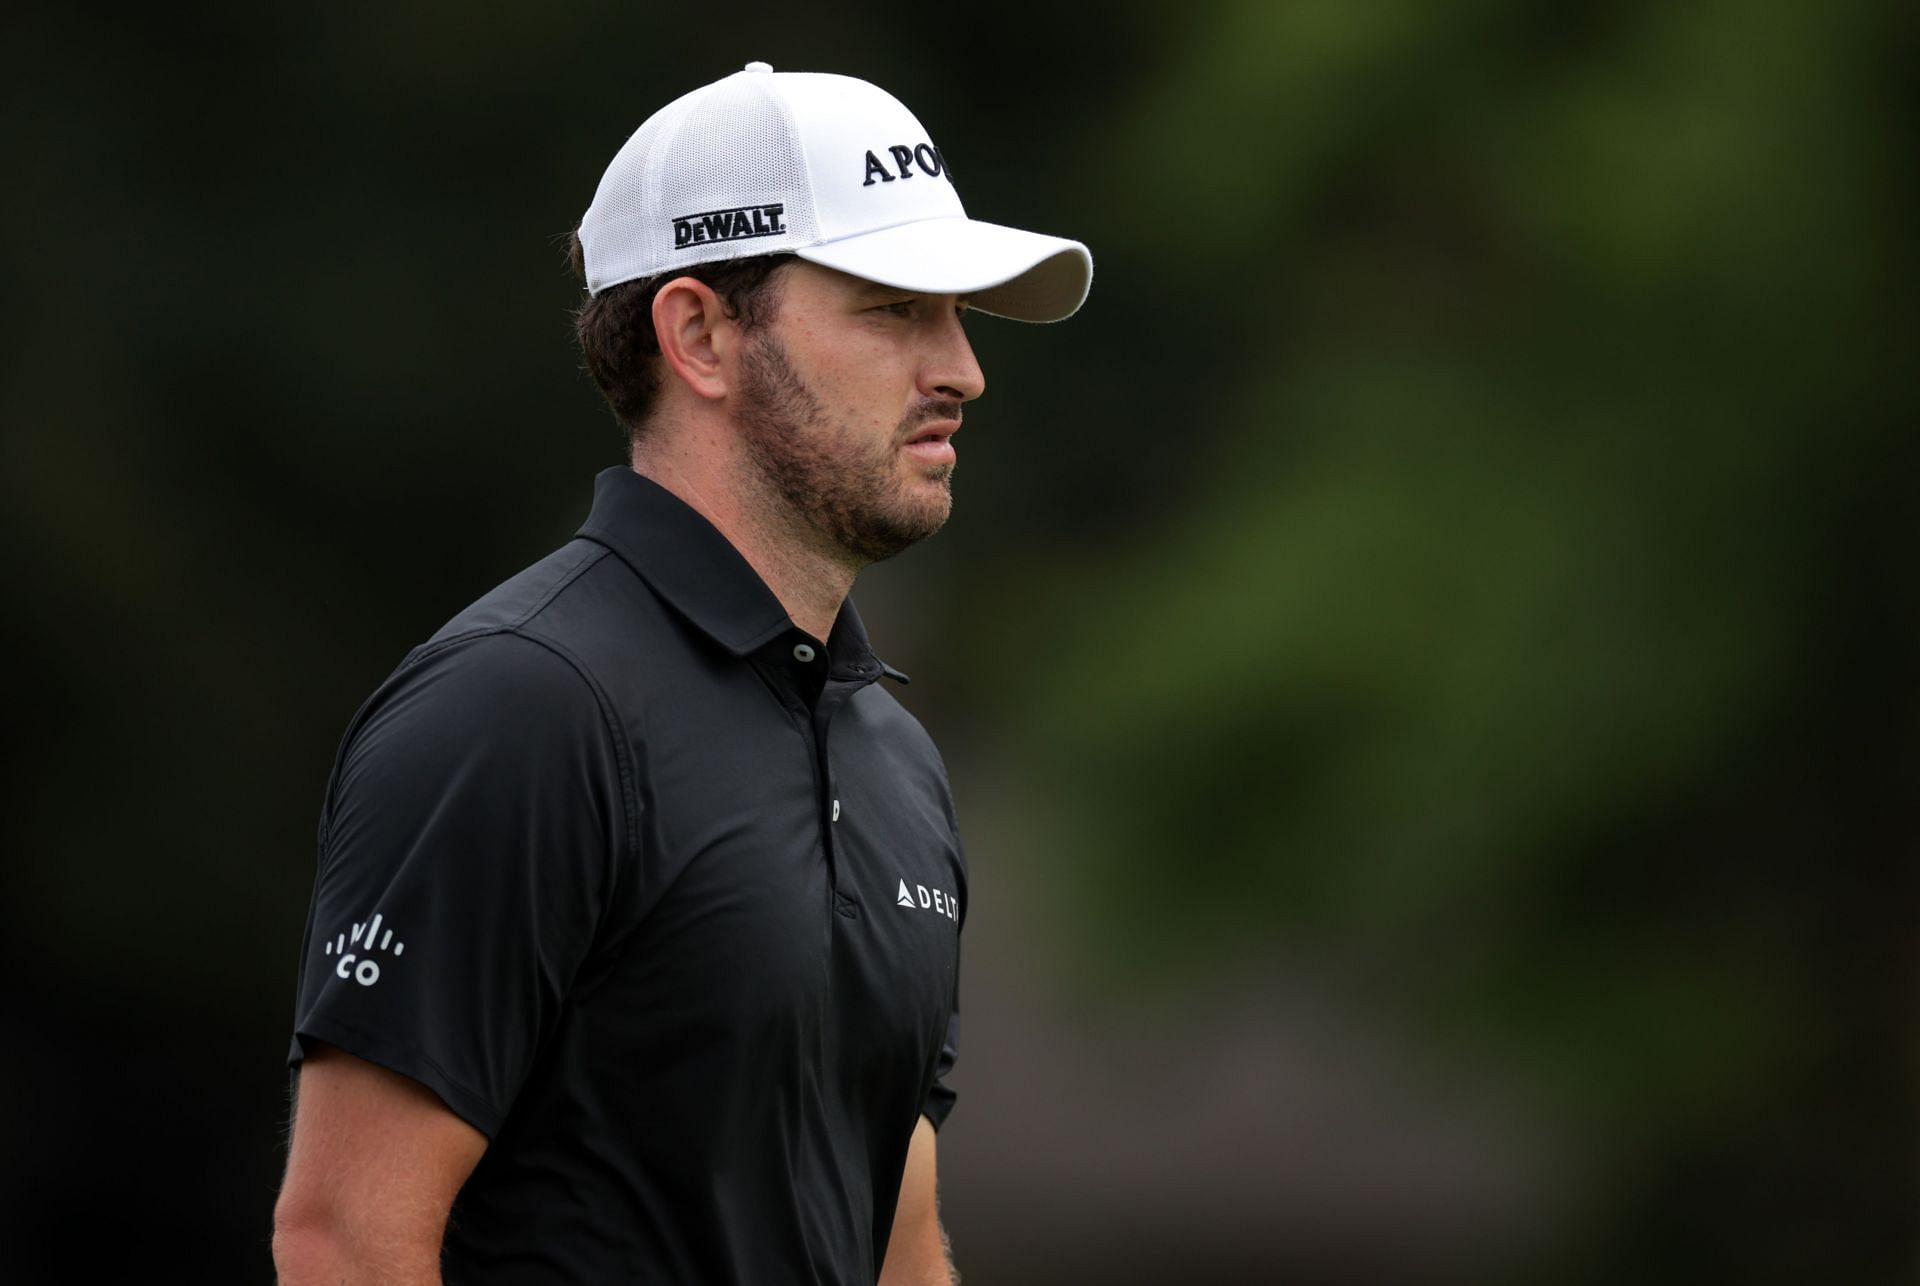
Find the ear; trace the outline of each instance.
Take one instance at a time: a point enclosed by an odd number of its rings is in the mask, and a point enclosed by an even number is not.
[[[726,394],[725,362],[738,329],[736,323],[728,318],[719,298],[709,286],[689,276],[669,281],[656,291],[652,305],[652,319],[660,352],[673,373],[699,397],[716,401]]]

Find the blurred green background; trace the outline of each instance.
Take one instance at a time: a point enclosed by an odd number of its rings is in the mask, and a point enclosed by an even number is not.
[[[867,76],[904,98],[953,162],[970,214],[1086,240],[1098,267],[1086,311],[1058,328],[982,319],[972,328],[990,389],[967,419],[955,522],[856,590],[881,654],[916,677],[902,695],[947,750],[973,863],[959,1108],[942,1140],[944,1211],[968,1284],[1915,1281],[1916,651],[1916,10],[1896,3],[1225,3],[931,8],[397,3],[13,8],[0,24],[5,172],[0,480],[10,686],[0,888],[0,1272],[9,1280],[263,1281],[285,1110],[284,1047],[322,783],[350,713],[406,650],[474,596],[571,534],[621,441],[572,351],[562,244],[616,148],[656,105],[749,61]]]

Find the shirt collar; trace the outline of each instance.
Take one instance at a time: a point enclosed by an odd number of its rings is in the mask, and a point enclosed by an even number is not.
[[[727,538],[707,520],[666,488],[625,466],[613,466],[596,475],[592,511],[576,535],[608,547],[685,618],[735,655],[744,657],[790,631],[799,633],[779,600]],[[875,657],[859,615],[850,597],[842,606],[827,640],[835,674],[876,679],[882,672],[903,682],[907,677]]]

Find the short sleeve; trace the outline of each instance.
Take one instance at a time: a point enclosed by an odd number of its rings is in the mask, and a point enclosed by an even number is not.
[[[942,1127],[957,1101],[957,1093],[946,1084],[947,1078],[955,1065],[959,1024],[957,999],[951,1012],[941,1050],[937,1060],[934,1079],[923,1104],[922,1113],[938,1131]]]
[[[301,963],[290,1064],[299,1065],[314,1039],[416,1079],[490,1138],[500,1126],[592,947],[628,831],[619,754],[598,694],[569,660],[537,641],[507,632],[452,643],[405,666],[371,699],[350,728],[331,781],[322,821],[319,867]]]

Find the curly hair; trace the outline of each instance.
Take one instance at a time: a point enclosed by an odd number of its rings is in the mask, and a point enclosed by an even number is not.
[[[660,351],[650,312],[655,294],[668,281],[688,276],[713,288],[729,318],[739,322],[743,330],[752,331],[769,322],[777,311],[776,272],[796,256],[777,254],[695,265],[672,273],[620,283],[587,298],[573,315],[575,332],[587,370],[625,433],[630,451],[645,435],[661,380]],[[570,238],[569,263],[576,276],[585,281],[584,251],[577,229]]]

